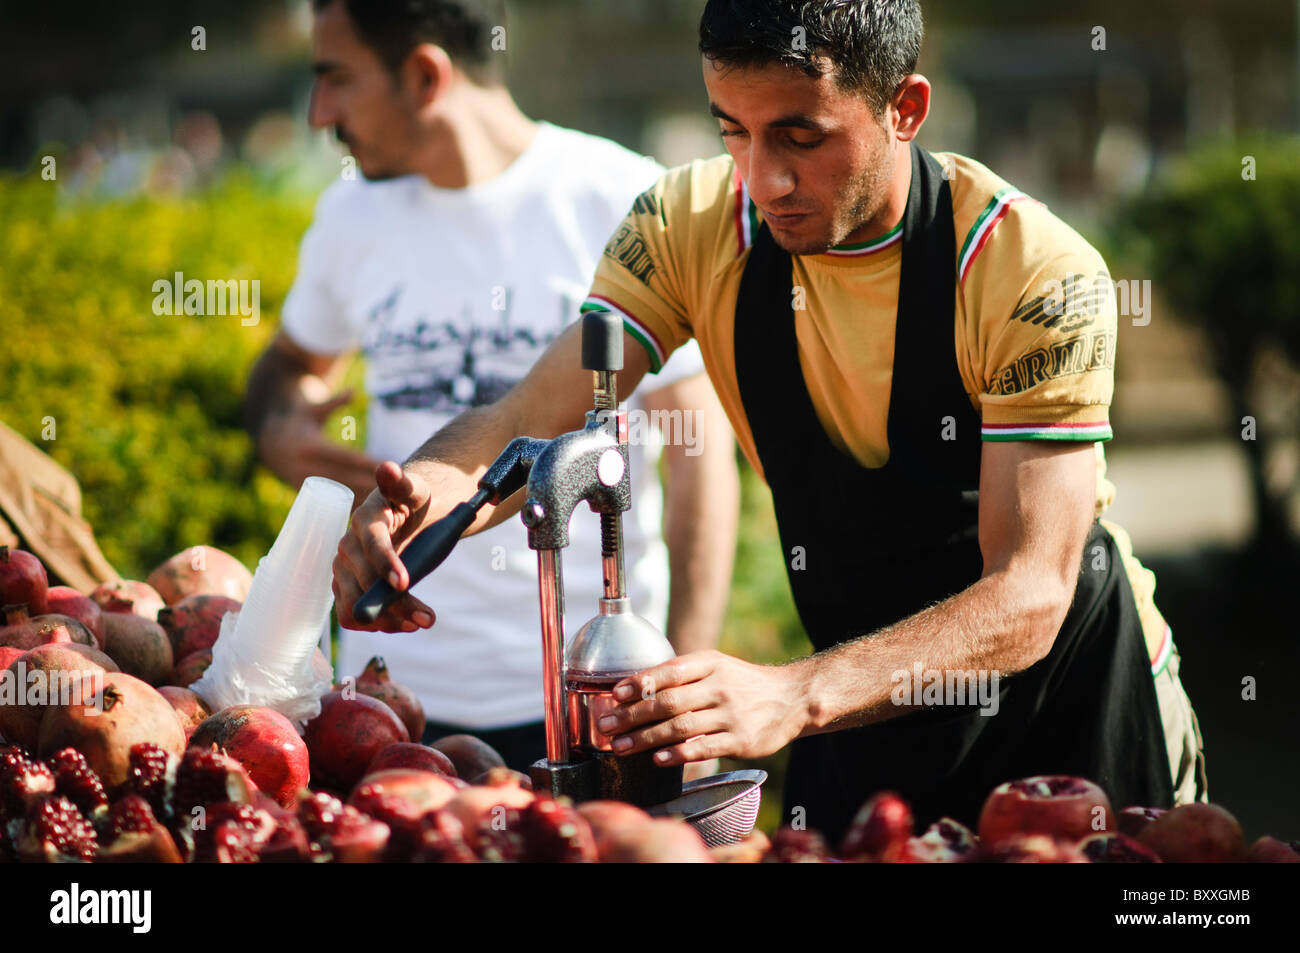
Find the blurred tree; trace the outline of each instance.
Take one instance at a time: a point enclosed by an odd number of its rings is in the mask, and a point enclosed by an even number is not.
[[[1239,429],[1250,464],[1256,519],[1255,544],[1270,553],[1294,547],[1287,505],[1298,484],[1294,474],[1283,487],[1269,481],[1267,465],[1279,439],[1296,437],[1296,409],[1283,387],[1300,367],[1300,285],[1294,280],[1300,249],[1300,142],[1286,138],[1216,144],[1189,155],[1121,213],[1119,239],[1145,261],[1161,295],[1208,336],[1217,373],[1229,389],[1234,410],[1233,429]]]

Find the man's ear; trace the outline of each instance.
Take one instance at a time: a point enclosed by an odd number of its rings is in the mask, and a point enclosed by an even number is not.
[[[443,48],[435,44],[425,43],[418,46],[410,53],[403,67],[403,83],[420,109],[434,104],[450,90],[454,75],[454,69],[449,56]]]
[[[928,114],[930,103],[931,85],[925,77],[919,74],[912,74],[905,78],[896,90],[891,108],[894,120],[896,138],[901,141],[910,141],[917,136]]]

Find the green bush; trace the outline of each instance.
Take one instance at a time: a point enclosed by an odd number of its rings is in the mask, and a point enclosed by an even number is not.
[[[66,200],[55,183],[32,177],[0,180],[0,245],[5,251],[0,279],[5,345],[0,355],[0,374],[5,382],[0,408],[2,418],[74,474],[83,488],[83,511],[108,559],[124,575],[139,578],[165,557],[191,544],[208,543],[230,551],[252,567],[270,545],[292,500],[292,492],[253,462],[250,443],[241,427],[241,400],[248,370],[273,331],[274,319],[295,272],[297,244],[310,218],[311,201],[281,199],[237,176],[206,193],[184,198],[138,198],[100,202]],[[255,279],[260,282],[260,322],[244,327],[239,316],[155,315],[153,283],[177,273],[202,280]]]

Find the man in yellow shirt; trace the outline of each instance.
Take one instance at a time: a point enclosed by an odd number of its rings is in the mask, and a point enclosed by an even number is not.
[[[1164,806],[1206,796],[1199,732],[1176,673],[1177,653],[1153,600],[1154,578],[1134,560],[1124,532],[1098,519],[1112,497],[1099,442],[1109,439],[1117,317],[1105,264],[1087,243],[1049,211],[970,158],[920,150],[914,143],[929,110],[930,84],[914,72],[923,33],[919,8],[912,0],[798,3],[769,0],[709,0],[700,29],[705,85],[729,155],[672,170],[640,198],[608,243],[586,307],[617,311],[630,339],[619,387],[630,388],[693,337],[746,455],[771,488],[795,603],[817,654],[782,666],[758,666],[714,652],[691,653],[626,681],[623,706],[600,724],[625,754],[656,747],[660,764],[769,754],[793,741],[786,807],[802,807],[808,825],[837,837],[865,797],[886,786],[903,793],[923,822],[945,813],[973,823],[985,795],[1000,781],[1033,774],[1073,773],[1102,784],[1116,805]],[[348,608],[379,572],[403,574],[392,549],[471,491],[491,454],[518,433],[544,436],[578,426],[587,389],[573,335],[559,340],[526,381],[499,403],[439,434],[359,511],[336,564],[336,593]],[[416,611],[408,596],[393,618]],[[538,399],[563,393],[564,406]]]

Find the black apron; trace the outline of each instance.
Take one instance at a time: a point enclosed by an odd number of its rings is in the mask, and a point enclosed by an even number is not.
[[[981,425],[962,384],[954,351],[956,247],[950,189],[933,157],[913,145],[911,186],[904,221],[900,288],[888,422],[889,458],[882,468],[865,468],[831,442],[815,412],[802,375],[791,305],[792,262],[763,226],[754,238],[737,298],[735,349],[739,392],[773,499],[789,579],[800,618],[817,651],[874,632],[968,588],[983,574],[977,535]],[[981,715],[976,703],[922,709],[878,724],[794,741],[785,786],[785,814],[802,807],[808,825],[838,841],[859,805],[879,789],[894,789],[910,803],[919,826],[947,815],[974,827],[984,798],[1001,781],[1037,774],[1072,774],[1090,779],[1105,788],[1116,809],[1133,804],[1170,807],[1172,780],[1146,646],[1134,599],[1115,541],[1097,521],[1089,533],[1074,601],[1049,654],[1021,674],[1000,677],[996,716]]]

